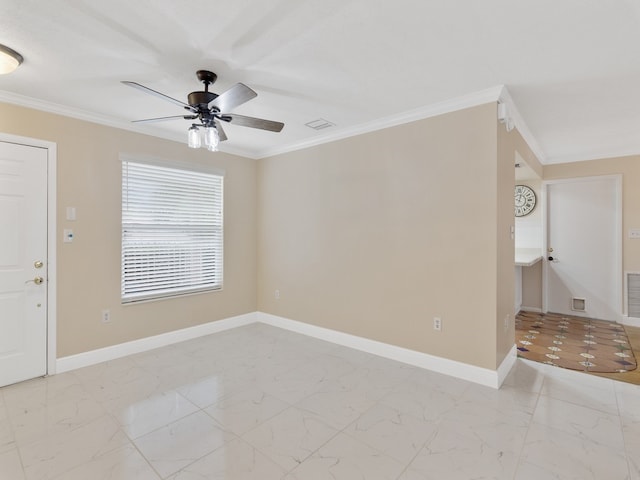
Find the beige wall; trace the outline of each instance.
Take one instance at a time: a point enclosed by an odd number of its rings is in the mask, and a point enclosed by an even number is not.
[[[640,228],[640,188],[640,155],[588,161],[544,166],[544,180],[601,175],[622,174],[623,178],[623,197],[622,201],[623,215],[623,271],[640,271],[640,240],[628,239],[628,230],[634,228]]]
[[[523,309],[532,309],[535,311],[542,308],[542,270],[544,259],[529,267],[522,267],[522,305]]]
[[[496,325],[497,343],[496,351],[497,357],[497,367],[513,347],[515,340],[515,313],[514,308],[515,286],[514,252],[515,243],[511,235],[511,228],[516,226],[516,220],[514,214],[515,163],[517,155],[526,161],[533,171],[537,174],[542,175],[542,166],[517,129],[507,132],[503,125],[498,125],[498,189],[497,202],[498,220],[497,241],[498,257],[498,288]],[[523,276],[523,303],[524,299],[524,274]]]
[[[520,136],[516,129],[508,133],[503,125],[497,124],[497,180],[495,202],[495,207],[497,214],[496,237],[497,287],[495,324],[494,329],[496,337],[496,363],[493,368],[497,368],[513,347],[515,340],[514,306],[515,288],[514,248],[515,244],[511,232],[515,225],[514,208],[513,203],[515,180],[515,157],[516,147]]]
[[[222,153],[212,154],[203,149],[191,150],[186,145],[69,118],[0,103],[0,132],[52,141],[57,144],[57,171],[58,233],[57,264],[58,276],[57,323],[57,356],[61,357],[241,314],[256,311],[256,182],[257,166],[255,161]],[[225,171],[225,266],[223,291],[126,306],[120,304],[120,272],[121,152],[154,156],[159,158],[212,165]],[[75,240],[70,244],[61,243],[63,228],[74,228]],[[65,206],[76,206],[77,222],[65,221]],[[112,323],[101,324],[101,311],[108,308],[111,312]]]
[[[513,307],[513,249],[508,226],[513,225],[513,156],[497,159],[496,104],[489,104],[266,159],[259,161],[258,228],[258,307],[261,311],[486,368],[496,369],[498,341],[500,354],[513,346],[513,331],[496,335],[496,326]],[[442,317],[442,332],[433,331],[433,316]]]
[[[58,150],[58,239],[64,228],[74,228],[74,244],[58,244],[58,357],[65,356],[257,310],[494,370],[513,345],[513,321],[504,329],[504,318],[513,314],[514,279],[513,242],[509,235],[513,220],[514,151],[526,158],[530,155],[517,131],[508,133],[496,121],[496,104],[493,103],[258,161],[230,155],[189,149],[183,144],[0,103],[0,131],[57,142]],[[120,306],[120,152],[206,164],[225,170],[225,291],[126,306]],[[78,221],[65,221],[65,206],[76,206]],[[112,323],[101,324],[100,311],[111,309]],[[435,315],[443,319],[442,332],[432,330]]]

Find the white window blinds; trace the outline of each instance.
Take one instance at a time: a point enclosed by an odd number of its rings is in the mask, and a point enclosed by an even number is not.
[[[122,303],[223,288],[223,177],[219,175],[122,159]]]

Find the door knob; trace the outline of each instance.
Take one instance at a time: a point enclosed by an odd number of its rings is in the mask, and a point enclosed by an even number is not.
[[[42,284],[44,280],[43,277],[36,276],[34,279],[26,281],[25,284],[31,282],[32,282],[37,285],[38,285]]]

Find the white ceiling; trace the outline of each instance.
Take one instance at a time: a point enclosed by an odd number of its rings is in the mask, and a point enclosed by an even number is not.
[[[287,125],[280,134],[229,125],[223,150],[256,158],[336,138],[433,111],[446,103],[475,98],[505,84],[519,114],[517,121],[544,164],[640,153],[640,2],[633,0],[305,0],[100,0],[3,0],[0,4],[0,42],[20,52],[26,61],[15,73],[0,77],[0,99],[186,142],[186,120],[131,126],[130,120],[184,113],[179,107],[121,84],[121,80],[135,81],[185,102],[188,92],[201,89],[194,71],[208,68],[219,75],[212,90],[218,94],[240,81],[256,90],[259,97],[237,108],[235,113],[282,121]],[[337,125],[318,132],[303,125],[320,117]]]

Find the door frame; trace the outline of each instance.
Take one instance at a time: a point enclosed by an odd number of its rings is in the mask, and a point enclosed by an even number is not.
[[[47,292],[47,357],[46,375],[52,375],[56,373],[57,345],[57,257],[57,201],[57,144],[53,142],[0,132],[0,142],[17,144],[32,147],[47,149],[47,253],[48,267],[47,271],[48,277],[46,284]]]
[[[622,174],[612,174],[610,175],[598,175],[548,180],[543,180],[542,185],[542,196],[541,203],[542,209],[543,236],[542,295],[542,313],[548,313],[548,274],[549,270],[547,258],[548,254],[548,222],[549,218],[548,211],[549,206],[548,197],[548,187],[555,184],[584,182],[588,181],[609,179],[614,181],[615,191],[615,229],[614,236],[615,248],[613,254],[614,259],[615,277],[614,287],[618,298],[618,302],[616,306],[616,316],[615,321],[622,324],[623,318],[623,259],[622,254],[623,240],[622,233],[623,229],[622,208]]]

